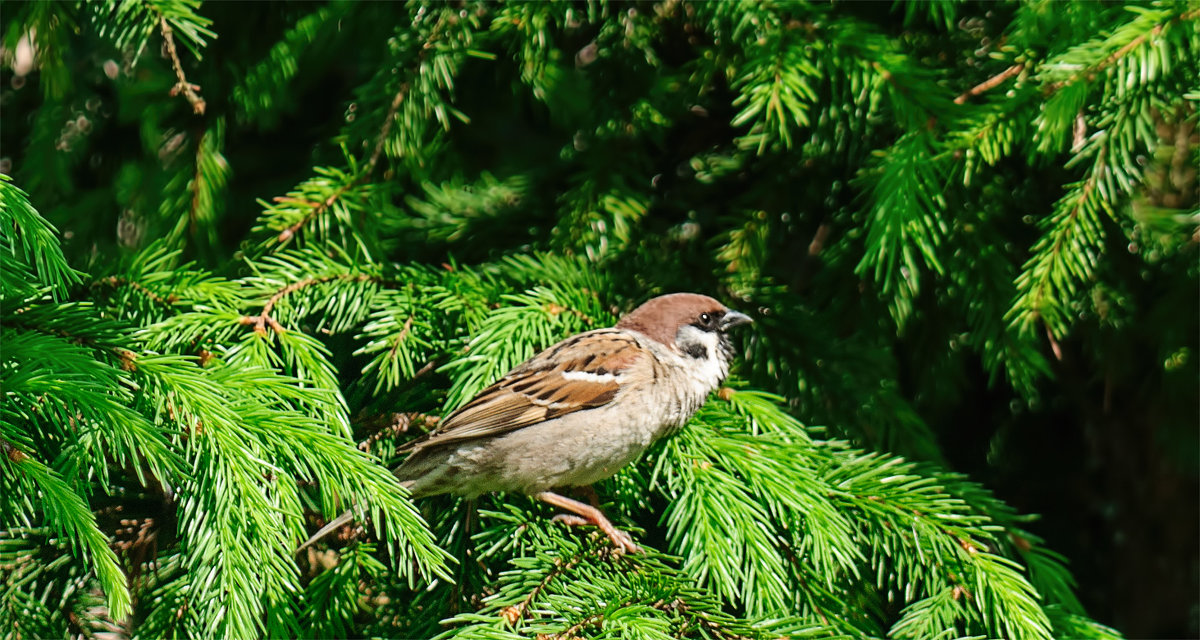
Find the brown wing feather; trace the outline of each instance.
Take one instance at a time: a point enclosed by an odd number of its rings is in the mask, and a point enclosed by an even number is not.
[[[603,406],[615,398],[620,387],[615,377],[626,373],[644,360],[645,352],[629,334],[613,329],[603,329],[572,337],[544,351],[518,367],[447,417],[437,429],[409,446],[417,449],[501,434],[574,412]],[[563,375],[572,372],[593,374],[593,379],[568,379]]]

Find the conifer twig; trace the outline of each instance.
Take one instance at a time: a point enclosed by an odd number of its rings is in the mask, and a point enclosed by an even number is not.
[[[971,97],[981,94],[998,86],[1010,78],[1022,72],[1025,67],[1024,63],[1019,63],[1011,66],[1004,71],[978,84],[954,99],[954,104],[963,104]]]
[[[164,298],[140,283],[136,281],[121,277],[113,276],[109,276],[93,282],[91,287],[97,287],[101,285],[106,285],[113,288],[117,288],[121,286],[126,286],[143,294],[152,301],[167,308],[172,308],[176,298],[173,294]]]
[[[1086,76],[1090,80],[1111,65],[1144,43],[1150,38],[1159,36],[1169,22],[1182,22],[1200,18],[1200,8],[1182,14],[1166,22],[1157,24],[1147,33],[1141,34],[1111,54],[1094,67],[1081,70],[1066,80],[1053,83],[1045,89],[1044,94],[1049,95],[1066,86],[1074,83]]]
[[[435,426],[441,421],[439,417],[417,412],[391,413],[389,423],[358,444],[358,448],[362,451],[368,451],[371,446],[387,436],[406,433],[415,422],[431,427]],[[381,420],[371,420],[375,424]]]
[[[184,73],[173,35],[173,31],[165,17],[160,12],[159,17],[160,30],[165,42],[177,80],[170,92],[171,97],[182,93],[192,107],[194,114],[201,115],[205,113],[206,101],[195,92],[200,90],[200,86],[189,83]]]
[[[394,97],[377,138],[371,155],[365,170],[365,175],[370,175],[374,170],[383,152],[384,145],[392,127],[396,115],[399,109],[407,95],[409,88],[409,83],[402,83],[401,87]]]
[[[283,243],[289,240],[303,227],[313,219],[326,211],[344,194],[372,174],[382,156],[384,146],[392,128],[395,117],[407,96],[410,87],[408,82],[401,84],[400,88],[394,96],[379,132],[364,171],[347,184],[337,190],[319,206],[314,208],[303,218],[278,234],[278,242]],[[418,53],[418,60],[423,60],[427,51],[431,49],[438,36],[444,20],[440,17],[438,22]]]
[[[322,202],[313,207],[308,214],[300,220],[278,233],[277,240],[282,244],[289,240],[304,226],[312,220],[326,211],[336,203],[338,199],[362,180],[361,175],[336,190]],[[286,197],[276,197],[275,201],[279,202],[288,201]],[[313,204],[308,201],[299,201],[303,204]]]
[[[561,559],[555,560],[555,569],[549,572],[526,596],[520,603],[508,607],[501,611],[500,615],[512,625],[522,619],[535,598],[542,591],[556,578],[564,575],[572,570],[577,566],[593,551],[589,548],[580,553],[576,554],[568,561],[563,563]]]
[[[274,306],[284,297],[309,286],[335,281],[360,282],[379,280],[367,274],[338,274],[336,275],[324,276],[304,279],[291,284],[277,291],[268,299],[259,315],[251,316],[243,316],[240,320],[241,324],[246,325],[254,324],[256,332],[265,333],[267,326],[279,333],[285,332],[284,328],[271,316]]]

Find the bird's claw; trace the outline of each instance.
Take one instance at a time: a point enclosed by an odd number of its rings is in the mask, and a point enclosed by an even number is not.
[[[600,528],[612,542],[617,553],[640,553],[641,549],[633,541],[630,535],[606,522],[596,522],[580,516],[569,514],[558,514],[553,517],[552,521],[561,522],[569,526],[579,526],[594,525]]]

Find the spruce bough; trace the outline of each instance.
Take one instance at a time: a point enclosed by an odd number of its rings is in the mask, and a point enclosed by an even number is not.
[[[1158,1],[1144,6],[912,4],[899,31],[844,7],[781,2],[347,4],[228,6],[178,0],[22,5],[8,16],[6,51],[30,41],[38,57],[13,109],[30,123],[18,141],[6,127],[14,174],[0,182],[0,567],[0,625],[25,638],[108,632],[140,637],[898,637],[1121,637],[1086,615],[1064,557],[1044,546],[1032,521],[953,468],[943,448],[946,412],[971,361],[1019,414],[1059,396],[1056,363],[1094,328],[1126,332],[1130,282],[1194,293],[1195,172],[1194,143],[1198,16],[1191,6]],[[615,556],[604,536],[549,521],[550,509],[517,494],[413,501],[391,473],[397,450],[516,365],[564,337],[606,325],[655,293],[702,290],[762,315],[731,378],[682,430],[597,487],[604,509],[647,553]],[[1195,376],[1187,319],[1166,319],[1155,338],[1172,375]],[[350,504],[364,525],[294,557],[306,533]]]

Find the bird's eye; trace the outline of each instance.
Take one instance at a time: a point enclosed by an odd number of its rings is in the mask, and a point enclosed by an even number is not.
[[[712,324],[712,318],[710,314],[706,313],[702,313],[700,316],[700,320],[702,324],[708,326]]]

